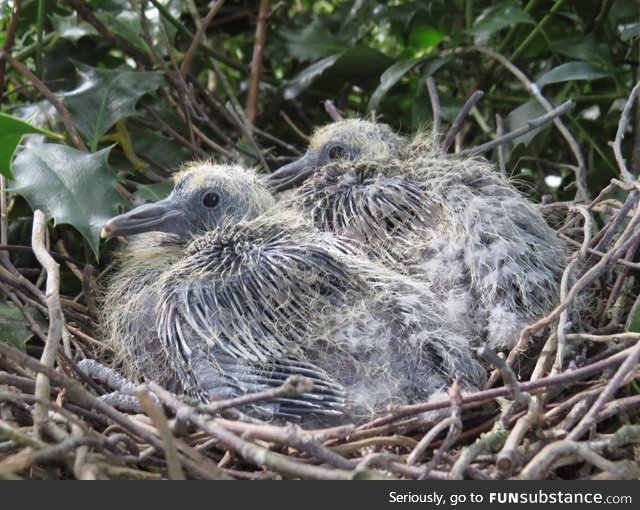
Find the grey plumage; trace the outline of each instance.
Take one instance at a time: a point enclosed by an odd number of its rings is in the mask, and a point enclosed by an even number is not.
[[[256,410],[289,418],[302,417],[307,421],[328,418],[356,420],[372,416],[393,404],[426,400],[449,385],[455,373],[463,374],[466,387],[476,387],[484,381],[485,371],[474,357],[469,338],[452,331],[443,319],[443,306],[429,288],[367,259],[355,241],[315,229],[296,210],[275,205],[271,196],[253,174],[238,167],[199,164],[184,171],[172,195],[161,203],[140,207],[105,224],[105,235],[139,234],[122,253],[120,266],[107,291],[102,320],[111,343],[129,368],[129,377],[151,377],[173,390],[192,393],[204,399],[226,398],[280,385],[289,375],[300,374],[314,379],[314,390],[298,397],[282,398]]]
[[[306,210],[318,228],[359,240],[368,246],[370,255],[411,276],[429,282],[444,302],[452,325],[465,334],[481,338],[494,348],[508,348],[514,346],[521,328],[551,309],[558,298],[560,280],[565,264],[564,247],[537,208],[484,160],[452,157],[442,154],[430,136],[420,135],[411,140],[400,137],[386,125],[360,120],[347,120],[332,124],[316,132],[304,157],[267,177],[266,182],[275,190],[286,192],[283,202],[291,201]]]

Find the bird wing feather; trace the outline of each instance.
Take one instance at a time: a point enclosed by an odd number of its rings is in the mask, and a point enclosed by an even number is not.
[[[219,234],[210,233],[195,241],[185,258],[177,264],[162,288],[161,304],[163,312],[159,315],[158,334],[170,357],[177,356],[184,362],[176,364],[181,377],[190,387],[202,389],[210,378],[213,387],[205,390],[209,396],[216,393],[216,387],[224,387],[234,396],[280,386],[290,375],[302,375],[314,381],[314,389],[301,395],[273,400],[276,414],[283,413],[289,417],[311,413],[323,415],[340,413],[345,404],[343,388],[325,372],[303,357],[303,343],[313,342],[313,332],[322,330],[323,316],[316,312],[348,300],[350,291],[357,291],[362,283],[349,266],[341,262],[339,254],[349,250],[348,243],[324,243],[312,236],[322,237],[326,234],[291,235],[284,235],[275,228],[271,231],[258,224],[254,230],[238,224],[234,233],[227,232],[222,240]],[[195,362],[203,356],[207,356],[207,363]]]

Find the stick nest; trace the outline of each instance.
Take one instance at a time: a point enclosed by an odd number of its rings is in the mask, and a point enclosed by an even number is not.
[[[216,478],[274,479],[287,478],[338,479],[363,478],[466,479],[623,479],[640,477],[640,344],[637,277],[640,264],[634,262],[640,239],[640,187],[620,154],[620,142],[630,113],[625,109],[613,147],[622,180],[614,180],[591,201],[547,203],[542,207],[561,219],[556,233],[575,249],[565,274],[576,270],[579,276],[573,284],[563,277],[561,302],[550,314],[524,329],[518,345],[503,359],[483,353],[496,367],[487,389],[463,396],[454,382],[447,401],[401,406],[368,423],[305,431],[296,425],[267,423],[241,414],[234,406],[274,396],[265,393],[206,406],[171,394],[151,383],[135,387],[132,411],[118,411],[113,400],[98,398],[110,391],[105,384],[88,379],[76,366],[81,359],[94,359],[109,366],[112,354],[96,335],[95,313],[88,284],[82,300],[74,301],[58,295],[57,266],[44,247],[45,220],[36,214],[32,249],[47,272],[46,293],[19,274],[5,252],[0,252],[0,283],[2,291],[23,313],[35,336],[48,343],[43,352],[23,352],[0,342],[0,478]],[[568,328],[568,308],[580,302],[581,323]],[[50,319],[48,334],[33,319],[30,310],[34,307]],[[292,380],[278,392],[304,391],[304,381]],[[576,182],[583,182],[584,167],[576,165]],[[631,105],[639,91],[637,86],[628,101]]]

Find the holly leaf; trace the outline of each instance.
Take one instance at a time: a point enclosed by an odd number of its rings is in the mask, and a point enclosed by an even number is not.
[[[13,179],[11,167],[11,161],[18,145],[25,134],[42,134],[55,139],[64,139],[64,136],[37,127],[19,118],[2,113],[0,113],[0,173],[9,179]]]
[[[59,14],[55,13],[51,17],[51,22],[55,31],[59,37],[67,39],[76,42],[83,37],[88,36],[97,36],[98,33],[92,25],[80,19],[78,15],[74,13],[67,16],[63,16]]]
[[[57,144],[41,144],[26,149],[20,152],[14,161],[15,185],[10,190],[23,195],[33,210],[40,209],[57,224],[70,224],[80,232],[90,244],[97,258],[101,230],[105,222],[122,211],[118,207],[127,208],[128,204],[115,188],[117,178],[108,165],[107,160],[111,147],[92,154],[88,154],[69,147]]]
[[[5,343],[13,346],[22,351],[26,351],[25,346],[27,341],[33,336],[20,310],[10,301],[5,300],[0,302],[0,343]],[[29,310],[35,313],[34,317],[41,318],[38,312],[34,310]]]
[[[78,88],[60,95],[62,101],[69,110],[78,129],[89,141],[91,152],[95,152],[100,138],[118,121],[137,114],[135,106],[140,97],[155,90],[164,83],[161,72],[135,71],[123,68],[113,70],[95,68],[79,63],[75,63],[79,82]]]
[[[560,65],[554,68],[537,78],[536,83],[539,87],[549,84],[578,80],[594,80],[612,76],[611,73],[605,71],[600,67],[588,62],[568,62]]]

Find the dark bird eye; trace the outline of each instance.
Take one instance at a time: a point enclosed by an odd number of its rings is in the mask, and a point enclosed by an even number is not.
[[[341,144],[334,144],[329,147],[327,151],[328,158],[331,160],[336,160],[345,158],[348,156],[348,152],[347,147]]]
[[[214,207],[219,203],[220,197],[217,193],[213,192],[207,192],[207,193],[203,195],[202,200],[203,205],[208,208],[212,208]]]

